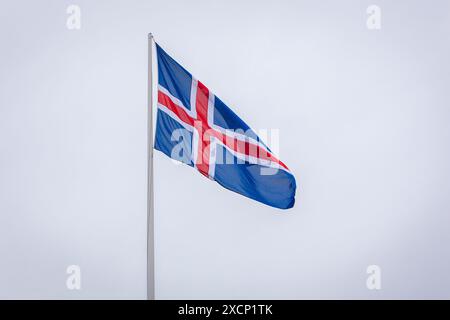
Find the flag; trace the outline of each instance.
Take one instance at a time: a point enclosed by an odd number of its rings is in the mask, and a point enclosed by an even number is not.
[[[195,168],[204,176],[216,182],[225,188],[270,206],[283,209],[287,209],[293,207],[295,200],[296,182],[294,177],[286,165],[277,158],[252,129],[241,119],[221,100],[216,96],[201,82],[195,78],[156,44],[158,72],[158,82],[157,115],[154,147],[168,156]]]

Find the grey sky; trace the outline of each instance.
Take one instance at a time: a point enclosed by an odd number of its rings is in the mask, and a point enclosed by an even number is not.
[[[0,298],[145,298],[146,224],[146,94],[147,32],[152,32],[163,47],[255,129],[280,128],[280,157],[296,175],[298,186],[296,207],[288,211],[277,210],[223,189],[186,166],[176,166],[158,151],[155,155],[156,266],[156,297],[161,299],[180,298],[286,298],[450,298],[450,218],[449,87],[450,77],[450,3],[446,1],[375,1],[96,1],[2,1],[0,17],[0,244]],[[375,264],[382,268],[382,290],[371,291],[366,288],[366,267]],[[82,274],[82,289],[74,292],[66,289],[67,265],[80,265]],[[66,29],[66,7],[72,3],[81,6],[81,30]],[[366,8],[373,3],[381,7],[381,30],[366,29]]]

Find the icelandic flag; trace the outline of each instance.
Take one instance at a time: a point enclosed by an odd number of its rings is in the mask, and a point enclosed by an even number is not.
[[[294,177],[286,165],[276,158],[271,151],[260,139],[253,130],[203,84],[195,78],[156,44],[158,71],[158,102],[155,138],[155,148],[170,157],[196,168],[200,173],[230,190],[273,207],[284,209],[293,207],[295,200],[296,182]]]

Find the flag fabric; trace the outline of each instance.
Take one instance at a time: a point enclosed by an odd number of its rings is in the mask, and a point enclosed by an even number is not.
[[[158,72],[158,91],[157,114],[155,138],[155,148],[170,157],[195,168],[203,175],[217,182],[225,188],[260,202],[277,208],[286,209],[293,207],[295,200],[296,182],[293,175],[285,164],[276,158],[254,131],[202,83],[195,78],[156,44]]]

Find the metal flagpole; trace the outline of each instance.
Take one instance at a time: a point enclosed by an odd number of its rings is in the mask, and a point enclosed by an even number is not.
[[[153,99],[152,58],[153,45],[154,39],[151,33],[148,36],[148,88],[147,86],[148,94],[148,105],[147,109],[148,117],[148,175],[147,198],[147,300],[155,300],[155,281],[154,270],[155,266],[154,259],[154,226],[153,179]]]

